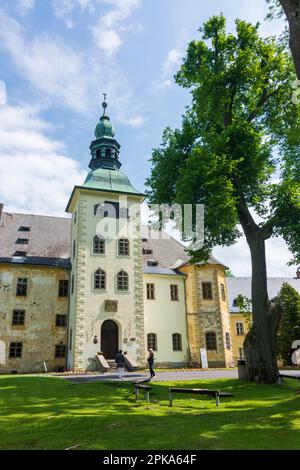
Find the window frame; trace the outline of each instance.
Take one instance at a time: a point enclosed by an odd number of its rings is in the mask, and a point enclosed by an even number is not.
[[[106,291],[107,282],[107,278],[106,271],[101,268],[98,268],[94,273],[94,290],[97,291]]]
[[[17,278],[16,292],[16,296],[27,296],[28,294],[28,278]]]
[[[12,320],[11,326],[24,326],[25,324],[25,312],[27,312],[23,309],[13,309]],[[20,319],[21,317],[22,321],[20,323]]]
[[[127,257],[131,256],[130,255],[130,246],[129,239],[127,238],[121,237],[123,238],[118,239],[118,256]],[[122,251],[124,252],[121,252]]]
[[[221,293],[221,300],[225,302],[226,302],[226,292],[225,285],[224,283],[220,283]]]
[[[214,331],[206,331],[205,334],[205,338],[206,350],[211,352],[218,351],[217,336],[216,332]]]
[[[205,281],[201,283],[202,285],[202,299],[205,300],[213,300],[213,291],[212,282],[210,281]],[[209,291],[210,297],[208,294]]]
[[[60,298],[64,298],[68,297],[69,293],[69,280],[64,279],[60,279],[59,281],[58,292],[58,297]]]
[[[244,322],[242,321],[237,321],[235,325],[236,325],[236,335],[239,336],[243,336],[245,335],[245,331]]]
[[[65,344],[61,343],[55,345],[55,359],[67,358],[66,357],[67,351],[67,346]]]
[[[22,358],[23,352],[23,342],[15,341],[14,342],[10,342],[9,349],[9,359],[13,359]],[[14,354],[13,352],[14,350]]]
[[[157,334],[152,332],[147,334],[147,349],[151,348],[153,351],[157,351],[158,349]]]
[[[147,300],[155,300],[155,284],[153,283],[147,283],[146,286]]]
[[[182,335],[179,333],[173,333],[172,336],[172,341],[173,351],[182,351]]]
[[[55,326],[59,328],[66,328],[67,326],[67,314],[56,314],[56,317]],[[58,321],[59,319],[64,321]]]
[[[229,332],[225,332],[225,342],[226,348],[227,350],[231,350],[231,339],[230,334]]]
[[[179,288],[178,284],[170,284],[170,293],[171,301],[179,301]],[[175,287],[175,291],[174,289]]]
[[[104,255],[106,247],[105,238],[101,236],[100,237],[96,234],[93,238],[93,242],[92,253],[96,255]]]
[[[124,270],[120,270],[117,274],[117,291],[122,292],[128,292],[129,290],[129,277],[128,273]],[[120,288],[120,282],[122,283]]]

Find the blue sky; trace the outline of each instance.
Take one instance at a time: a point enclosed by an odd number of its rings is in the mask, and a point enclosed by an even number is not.
[[[283,28],[282,20],[270,22],[263,21],[268,9],[264,0],[213,0],[209,2],[198,0],[58,0],[2,0],[0,8],[0,29],[1,79],[6,85],[6,104],[0,105],[0,149],[1,167],[0,198],[8,211],[39,213],[53,215],[64,215],[65,206],[74,184],[82,184],[88,169],[90,143],[96,123],[101,113],[102,92],[108,92],[109,114],[117,130],[116,137],[122,146],[120,157],[123,164],[122,169],[138,189],[143,190],[145,179],[149,174],[151,149],[160,144],[162,131],[167,126],[179,126],[184,108],[189,102],[189,94],[174,84],[173,75],[178,70],[188,42],[199,35],[198,29],[211,15],[223,12],[228,20],[228,29],[234,29],[234,19],[238,17],[253,22],[261,21],[261,34],[280,34]],[[250,265],[247,246],[242,242],[229,249],[216,249],[215,254],[232,268],[235,275],[250,275]],[[294,275],[294,269],[286,266],[289,256],[283,241],[275,240],[268,245],[269,275]]]

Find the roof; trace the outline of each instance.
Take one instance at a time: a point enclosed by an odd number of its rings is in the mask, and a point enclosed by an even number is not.
[[[246,296],[249,299],[251,299],[251,277],[231,277],[227,279],[228,293],[228,299],[229,311],[232,313],[239,313],[239,308],[233,306],[233,301],[240,295]],[[275,298],[278,294],[280,290],[283,283],[286,282],[290,284],[293,287],[300,293],[300,279],[298,279],[287,277],[269,277],[267,281],[269,299]]]
[[[65,259],[69,259],[70,255],[70,240],[71,220],[66,218],[27,214],[9,213],[3,212],[0,225],[0,258],[12,258],[17,250],[26,252],[28,258],[42,258]],[[16,243],[19,239],[28,239],[28,244]],[[20,227],[29,227],[31,231],[20,231]]]
[[[103,191],[108,191],[119,192],[128,194],[141,195],[141,192],[137,191],[131,184],[128,177],[125,174],[118,170],[109,169],[101,168],[97,169],[89,172],[83,185],[85,188],[102,190]]]
[[[0,263],[33,264],[37,264],[69,267],[71,227],[71,219],[67,218],[45,216],[41,215],[10,213],[3,212],[0,226]],[[144,272],[150,274],[182,275],[176,271],[178,266],[188,263],[188,256],[183,245],[165,232],[150,231],[147,226],[142,226],[142,240],[143,251],[149,251],[143,254],[144,264]],[[158,262],[158,266],[147,266],[147,260],[154,260]],[[26,252],[26,257],[19,256],[14,258],[14,255],[17,251]],[[208,261],[209,264],[222,264],[212,257]],[[28,243],[16,243],[18,239],[28,239]],[[20,231],[20,227],[29,227],[31,231]],[[58,262],[61,258],[62,262]]]
[[[71,268],[70,259],[57,258],[41,257],[11,257],[13,258],[5,257],[0,257],[0,264],[7,264],[30,265],[43,266],[56,267],[60,267],[68,269]]]

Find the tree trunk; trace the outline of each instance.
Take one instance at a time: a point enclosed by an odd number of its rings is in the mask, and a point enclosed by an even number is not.
[[[300,81],[300,0],[280,0],[281,5],[286,15],[289,25],[289,42],[295,66],[297,76]]]
[[[268,298],[267,285],[266,256],[265,258],[265,240],[257,234],[250,237],[248,233],[247,240],[251,252],[252,268],[252,307],[253,323],[251,328],[246,337],[244,344],[247,366],[248,380],[263,383],[275,383],[278,379],[277,354],[277,333],[279,321],[279,316],[272,306]]]

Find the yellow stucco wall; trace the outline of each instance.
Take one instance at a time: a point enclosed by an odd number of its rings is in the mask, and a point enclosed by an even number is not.
[[[240,313],[234,313],[230,312],[230,324],[232,337],[233,351],[233,356],[235,361],[236,361],[242,358],[242,353],[243,345],[245,338],[250,326],[250,322],[249,318],[244,315]],[[243,323],[244,327],[244,334],[242,335],[237,334],[237,330],[236,325],[238,323]]]
[[[157,336],[157,351],[155,351],[155,364],[184,365],[188,363],[188,352],[187,329],[184,280],[183,276],[144,274],[144,303],[145,325],[145,343],[147,347],[147,333],[155,333]],[[173,351],[172,333],[177,333],[181,334],[182,340],[182,351]],[[147,282],[155,285],[155,300],[147,299]],[[178,286],[178,301],[171,301],[170,286],[172,284]]]
[[[58,297],[59,280],[68,279],[69,275],[67,270],[59,268],[0,264],[0,340],[5,347],[6,364],[0,364],[0,372],[9,372],[13,370],[21,372],[41,371],[42,361],[46,361],[48,370],[55,370],[59,367],[65,367],[66,359],[55,359],[55,345],[62,343],[67,345],[67,328],[61,327],[56,327],[56,314],[68,314],[68,297]],[[22,358],[9,359],[9,346],[11,342],[23,342]],[[28,296],[16,296],[16,286],[18,277],[28,278]],[[12,326],[12,315],[14,309],[25,310],[25,326]]]
[[[206,348],[205,334],[208,332],[215,332],[217,339],[217,351],[207,351],[208,362],[209,366],[213,367],[233,366],[232,347],[232,340],[228,350],[225,339],[225,333],[229,333],[231,338],[229,315],[227,301],[227,286],[225,274],[225,269],[220,265],[185,265],[180,268],[180,271],[186,274],[186,292],[188,331],[191,359],[194,364],[200,364],[200,348]],[[213,296],[212,300],[204,300],[202,294],[202,282],[209,282],[212,284]],[[225,289],[225,299],[222,301],[221,292],[221,284],[223,284]]]

